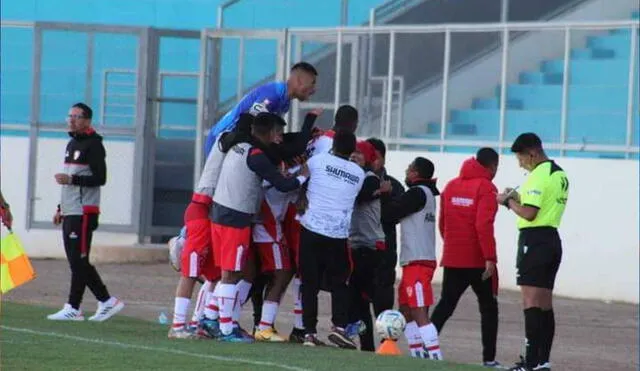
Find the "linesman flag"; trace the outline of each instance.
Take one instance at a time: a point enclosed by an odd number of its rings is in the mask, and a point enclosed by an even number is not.
[[[37,276],[26,254],[20,241],[15,233],[11,232],[0,240],[0,293],[4,294],[12,289],[32,280]]]

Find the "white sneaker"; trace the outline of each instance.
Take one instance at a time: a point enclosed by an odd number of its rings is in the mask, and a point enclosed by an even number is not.
[[[174,270],[180,273],[180,259],[184,244],[184,240],[181,236],[177,236],[170,239],[168,243],[169,247],[169,257],[170,263]]]
[[[109,300],[103,303],[101,302],[98,303],[98,307],[96,313],[92,316],[88,318],[89,321],[93,321],[100,322],[104,321],[110,318],[117,313],[123,309],[124,303],[115,297],[111,297]]]
[[[53,314],[47,316],[47,320],[71,321],[84,321],[85,319],[81,310],[74,309],[70,304],[65,304],[61,310]]]

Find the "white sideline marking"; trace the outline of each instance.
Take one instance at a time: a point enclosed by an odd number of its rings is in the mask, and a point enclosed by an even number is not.
[[[0,325],[0,329],[37,335],[54,337],[98,344],[103,345],[108,345],[120,347],[128,349],[134,349],[161,352],[200,358],[210,359],[227,362],[244,363],[259,366],[268,366],[295,371],[311,371],[308,369],[269,362],[257,361],[241,358],[220,356],[194,353],[178,350],[158,347],[154,347],[138,345],[113,341],[108,341],[97,339],[93,339],[69,335],[53,332],[46,332],[22,328]]]

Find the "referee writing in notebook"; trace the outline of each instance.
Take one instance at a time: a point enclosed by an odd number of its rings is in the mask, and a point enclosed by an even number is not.
[[[521,287],[524,309],[526,344],[525,359],[510,370],[517,371],[551,371],[549,360],[555,329],[555,322],[552,304],[552,293],[557,272],[561,263],[562,251],[561,240],[557,231],[568,199],[569,181],[565,172],[552,160],[548,158],[543,149],[541,139],[535,133],[524,133],[517,137],[510,150],[516,155],[520,166],[529,172],[527,179],[518,191],[507,189],[497,196],[498,203],[513,211],[517,216],[517,226],[519,230],[517,262],[517,284]]]

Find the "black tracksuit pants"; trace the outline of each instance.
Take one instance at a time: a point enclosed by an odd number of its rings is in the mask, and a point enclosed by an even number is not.
[[[102,302],[108,300],[110,296],[107,290],[94,266],[90,264],[89,257],[93,232],[98,228],[98,214],[85,214],[83,215],[73,215],[65,216],[62,223],[63,237],[66,255],[71,269],[71,282],[68,303],[75,309],[79,309],[85,290],[85,286],[89,288],[98,301]]]
[[[498,305],[493,289],[493,277],[483,281],[481,276],[485,269],[481,268],[450,268],[444,267],[441,297],[432,314],[431,321],[440,333],[445,323],[453,313],[460,298],[469,285],[471,286],[478,299],[479,309],[481,316],[481,326],[483,350],[483,362],[495,361],[498,324]]]
[[[360,337],[361,350],[366,351],[375,351],[373,332],[373,323],[370,306],[372,302],[375,302],[376,290],[376,283],[378,251],[368,248],[363,247],[361,248],[351,249],[351,253],[353,264],[353,270],[349,282],[350,298],[349,319],[349,323],[353,323],[361,319],[366,326],[366,330]]]
[[[395,299],[395,287],[396,276],[397,254],[395,248],[395,240],[392,246],[387,241],[386,250],[379,250],[374,252],[376,256],[374,263],[376,267],[373,278],[374,282],[374,293],[372,299],[374,309],[374,313],[376,317],[385,310],[394,309]]]
[[[327,285],[331,294],[332,321],[334,326],[345,328],[348,323],[349,295],[347,284],[351,271],[351,267],[346,239],[334,239],[313,232],[303,227],[301,229],[299,258],[301,282],[301,290],[303,313],[303,322],[306,334],[317,334],[316,328],[318,313],[318,293],[321,287],[322,278],[326,277]]]

